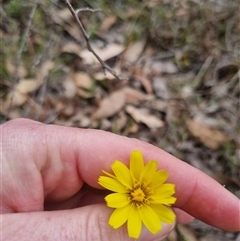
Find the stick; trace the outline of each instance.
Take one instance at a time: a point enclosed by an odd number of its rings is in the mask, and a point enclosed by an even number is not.
[[[84,11],[88,11],[95,12],[100,10],[93,10],[88,8],[78,9],[75,11],[72,6],[68,0],[64,0],[69,9],[77,23],[84,37],[87,44],[87,47],[90,52],[95,56],[101,65],[105,74],[107,71],[113,75],[116,79],[121,80],[122,80],[113,69],[106,64],[96,53],[92,48],[90,42],[89,37],[80,19],[77,14],[80,12]]]

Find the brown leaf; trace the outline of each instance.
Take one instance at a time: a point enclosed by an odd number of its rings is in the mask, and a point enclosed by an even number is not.
[[[126,98],[126,102],[129,103],[138,103],[144,101],[153,99],[153,96],[151,95],[145,94],[142,92],[129,87],[125,87],[123,90],[125,94]]]
[[[21,65],[18,66],[18,70],[16,72],[16,66],[17,68],[16,64],[13,64],[8,58],[6,62],[6,67],[10,75],[14,77],[20,78],[24,78],[27,74],[27,72],[25,68]],[[18,74],[17,75],[17,76],[14,75]]]
[[[189,227],[179,224],[177,226],[178,230],[181,234],[181,235],[183,238],[183,240],[194,241],[198,241],[198,240],[195,234]]]
[[[52,61],[47,61],[43,63],[38,72],[36,77],[38,82],[42,84],[46,76],[48,76],[50,70],[53,68],[54,64]]]
[[[152,65],[151,69],[156,73],[160,74],[161,73],[174,74],[178,72],[178,69],[175,64],[171,61],[155,61]]]
[[[70,99],[74,97],[76,95],[77,89],[75,81],[70,77],[68,75],[63,81],[64,93],[65,97]]]
[[[216,149],[223,144],[228,142],[230,139],[227,135],[217,129],[211,128],[198,122],[192,119],[188,119],[186,122],[188,128],[192,135],[200,139],[203,144],[208,147],[212,149]]]
[[[100,26],[101,31],[108,31],[113,25],[114,24],[116,23],[117,17],[114,15],[110,16],[109,16],[102,21],[101,28]]]
[[[61,51],[61,52],[66,53],[72,53],[77,55],[78,56],[79,56],[81,49],[80,45],[72,41],[70,41],[66,43],[62,46]]]
[[[39,70],[35,79],[23,79],[18,82],[13,90],[10,91],[7,96],[6,100],[3,105],[3,112],[7,111],[7,107],[8,109],[11,104],[12,107],[19,106],[25,103],[29,97],[28,98],[28,94],[37,90],[42,84],[44,80],[44,79],[48,74],[49,70],[53,67],[53,63],[49,61],[48,61],[43,64]]]
[[[141,54],[143,50],[145,45],[145,41],[144,40],[140,40],[140,41],[134,43],[128,46],[124,54],[124,59],[129,62],[131,63],[135,63],[133,62],[137,61]]]
[[[8,108],[10,105],[10,101],[12,107],[17,106],[19,106],[25,103],[28,98],[28,94],[38,89],[41,85],[36,79],[26,79],[24,80],[20,80],[14,89],[8,93],[6,101],[4,104],[3,109]]]
[[[164,122],[155,116],[150,114],[148,110],[148,109],[143,108],[139,109],[134,107],[130,105],[129,104],[126,108],[126,112],[131,115],[134,120],[138,123],[143,123],[149,127],[150,128],[160,128],[164,126]]]
[[[72,77],[78,87],[88,90],[91,89],[93,84],[92,81],[91,77],[87,74],[83,72],[76,72],[72,74]]]
[[[125,93],[121,90],[114,92],[102,100],[99,107],[95,113],[93,114],[93,118],[95,119],[99,119],[108,117],[112,116],[121,110],[125,104]]]
[[[150,79],[147,78],[144,74],[141,68],[135,68],[135,70],[134,77],[135,77],[140,81],[146,92],[150,94],[151,93],[153,92],[152,84],[150,80]]]
[[[107,70],[105,74],[101,69],[101,71],[96,73],[93,75],[95,79],[99,81],[106,80],[112,80],[116,78],[109,72]]]
[[[100,58],[104,61],[105,61],[118,55],[124,50],[124,47],[122,45],[116,44],[113,43],[106,46],[105,48],[101,49],[93,46],[94,51],[95,51]],[[80,57],[84,60],[86,64],[95,64],[99,63],[95,56],[89,51],[86,49],[87,50],[83,50],[80,54]]]

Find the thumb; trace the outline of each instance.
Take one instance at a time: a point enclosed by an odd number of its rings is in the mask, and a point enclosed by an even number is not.
[[[7,240],[11,241],[16,240],[29,240],[36,241],[40,240],[63,241],[87,241],[91,240],[98,241],[110,241],[114,240],[119,241],[133,241],[133,239],[129,238],[127,234],[126,225],[116,230],[108,225],[108,220],[112,211],[103,204],[97,204],[69,210],[53,211],[35,212],[25,213],[3,214],[2,236],[3,240]],[[148,241],[161,240],[166,237],[173,227],[167,225],[163,225],[163,229],[158,234],[154,235],[150,234],[144,227],[143,229],[139,241],[143,240]]]

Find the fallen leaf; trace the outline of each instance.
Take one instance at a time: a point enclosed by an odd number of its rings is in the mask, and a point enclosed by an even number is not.
[[[82,39],[83,38],[80,30],[78,25],[74,23],[70,23],[72,24],[64,24],[64,26],[63,26],[65,31],[69,33],[70,37],[71,36],[78,41]]]
[[[54,11],[53,12],[54,9],[53,7],[52,11],[53,11],[52,13],[51,15],[54,21],[60,25],[61,25],[65,22],[68,22],[73,19],[73,17],[71,13],[68,8],[61,9],[61,10]]]
[[[72,41],[70,41],[66,43],[61,47],[61,52],[64,53],[72,53],[77,55],[78,56],[79,56],[81,49],[80,45]]]
[[[134,77],[138,79],[141,83],[147,93],[151,94],[153,91],[152,84],[150,80],[146,77],[147,76],[143,74],[143,72],[141,68],[135,68],[135,70]]]
[[[124,89],[123,87],[124,94],[125,92],[126,102],[129,103],[136,103],[134,104],[144,101],[151,100],[155,97],[151,96],[153,95],[145,94],[142,92],[129,87],[125,87]]]
[[[139,125],[137,123],[133,123],[127,130],[129,134],[130,133],[133,134],[138,132],[139,130]]]
[[[114,24],[116,23],[117,17],[114,15],[110,16],[109,16],[105,18],[102,22],[101,27],[100,26],[101,31],[108,31],[113,25]]]
[[[169,99],[170,95],[169,97],[169,91],[167,85],[166,79],[165,78],[160,76],[157,76],[153,78],[153,88],[156,95],[158,97],[162,99],[166,99],[165,100]]]
[[[125,52],[124,53],[124,59],[129,62],[132,63],[136,62],[140,56],[143,51],[145,44],[146,43],[145,40],[142,40],[138,41],[128,46]]]
[[[230,139],[227,135],[217,129],[211,128],[196,121],[192,119],[188,119],[186,122],[187,126],[189,130],[192,134],[195,137],[199,138],[204,145],[212,149],[216,149],[223,144],[228,142]]]
[[[94,51],[95,51],[100,58],[104,61],[105,61],[114,57],[120,54],[124,49],[124,47],[122,45],[116,44],[113,43],[106,46],[106,47],[102,49],[93,46]],[[80,54],[80,57],[83,59],[86,64],[95,64],[99,63],[97,59],[91,52],[86,49],[87,50],[83,50]]]
[[[162,73],[173,74],[178,72],[178,69],[175,64],[171,61],[157,61],[153,62],[153,63],[151,67],[151,70],[158,74]]]
[[[135,108],[134,106],[128,105],[126,108],[126,112],[131,115],[134,120],[138,123],[143,123],[146,125],[150,128],[160,128],[164,126],[164,122],[155,116],[150,114],[148,110],[148,109],[143,108],[139,109],[140,108]]]
[[[94,97],[94,92],[90,92],[86,90],[79,88],[77,90],[77,94],[81,97],[85,99],[88,99]]]
[[[45,62],[44,62],[38,71],[36,76],[37,80],[40,83],[38,84],[42,84],[46,76],[47,77],[48,75],[50,70],[53,68],[54,64],[52,61],[47,61]]]
[[[127,117],[125,112],[121,111],[118,115],[115,121],[114,122],[114,126],[117,131],[119,131],[125,127],[127,122]]]
[[[109,72],[107,70],[105,74],[101,69],[101,72],[98,72],[93,75],[95,79],[99,81],[106,80],[112,80],[116,78]]]
[[[7,59],[6,64],[6,66],[7,70],[12,77],[16,77],[21,79],[25,77],[27,74],[27,72],[25,68],[20,64],[18,67],[18,69],[16,69],[17,65],[12,63],[9,59]],[[16,75],[17,73],[17,77]]]
[[[66,80],[65,78],[62,82],[64,90],[65,97],[70,99],[74,97],[76,95],[77,89],[76,84],[72,78],[68,76],[67,75]]]
[[[181,236],[183,240],[192,241],[198,241],[198,240],[195,234],[189,227],[179,224],[177,226],[178,231],[181,233]]]
[[[72,74],[72,77],[75,82],[77,86],[78,87],[88,90],[90,90],[92,87],[93,83],[91,77],[87,74],[83,72],[76,72]]]
[[[93,115],[93,118],[96,119],[106,118],[112,116],[118,112],[124,107],[125,103],[125,93],[121,90],[114,92],[102,100],[99,107]]]
[[[12,107],[19,106],[25,103],[28,98],[28,94],[38,89],[41,85],[42,84],[35,79],[26,79],[24,80],[20,80],[17,84],[14,89],[9,92],[7,96],[6,101],[3,106],[3,109],[7,108],[10,106],[10,102]]]

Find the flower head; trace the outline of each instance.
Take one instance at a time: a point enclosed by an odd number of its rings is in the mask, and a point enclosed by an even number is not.
[[[138,150],[131,153],[130,162],[130,167],[125,166],[122,162],[116,160],[111,166],[113,174],[103,171],[106,176],[100,176],[98,182],[102,186],[114,192],[106,196],[105,198],[107,206],[115,209],[109,219],[109,225],[116,229],[123,225],[127,221],[128,235],[132,238],[138,238],[141,234],[142,222],[151,233],[155,234],[161,230],[161,222],[164,222],[168,224],[172,224],[176,217],[169,206],[175,203],[176,198],[172,196],[175,192],[175,184],[164,183],[168,177],[168,173],[163,170],[157,170],[158,165],[157,161],[151,160],[144,165],[143,157],[141,151]]]

